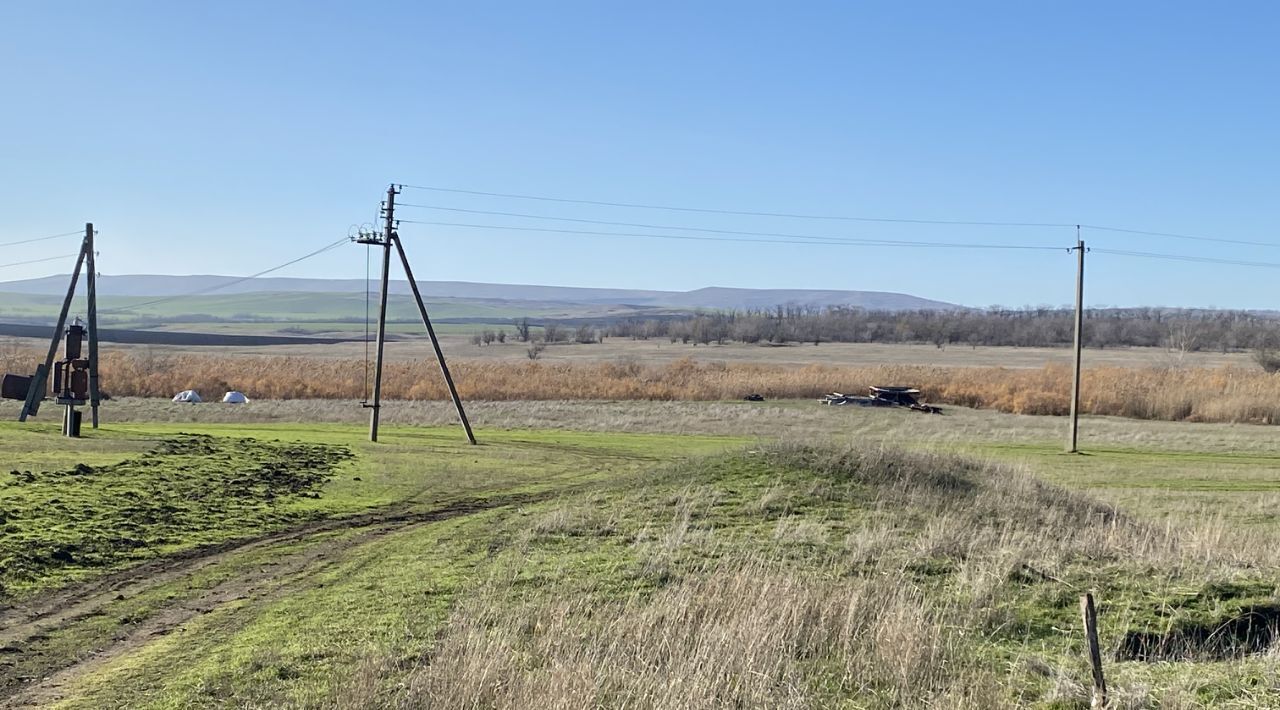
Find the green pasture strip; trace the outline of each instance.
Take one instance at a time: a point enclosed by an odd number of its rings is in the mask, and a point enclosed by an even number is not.
[[[76,440],[60,436],[60,423],[46,420],[56,419],[62,412],[55,406],[46,404],[42,407],[40,420],[30,420],[25,423],[0,420],[0,474],[6,474],[12,470],[40,472],[69,469],[80,463],[96,466],[112,464],[137,455],[154,446],[155,442],[152,438],[132,436],[117,429],[90,430],[86,422],[86,438]]]
[[[1091,448],[1081,454],[1064,454],[1060,446],[975,442],[955,446],[959,450],[993,459],[1027,462],[1036,474],[1056,483],[1076,488],[1142,488],[1191,490],[1280,491],[1280,454],[1163,451],[1144,448]]]
[[[126,296],[106,296],[98,298],[101,309],[131,309],[112,316],[112,326],[119,320],[144,321],[148,318],[180,319],[185,316],[199,316],[249,322],[256,319],[289,320],[365,320],[365,295],[361,293],[321,292],[256,292],[240,294],[219,294],[179,297],[134,309],[135,305],[155,301],[154,297]],[[431,298],[426,302],[431,315],[442,318],[516,318],[561,314],[568,308],[571,312],[584,312],[592,306],[550,306],[542,304],[517,302],[488,302],[478,299]],[[0,315],[30,317],[57,315],[61,296],[0,293]],[[388,317],[397,320],[410,321],[419,317],[416,304],[409,294],[391,294],[388,300]]]
[[[348,322],[314,321],[294,319],[273,321],[248,322],[226,321],[166,321],[161,324],[151,321],[143,320],[113,324],[113,328],[166,332],[205,333],[223,335],[268,335],[330,337],[340,333],[351,339],[357,336],[363,339],[364,321]],[[496,331],[506,328],[509,340],[514,340],[514,327],[509,324],[495,323],[436,323],[433,315],[433,327],[439,335],[468,335],[486,330]],[[428,337],[419,316],[413,320],[395,321],[387,323],[387,333],[412,337]],[[203,347],[217,347],[213,342]]]
[[[984,459],[1019,464],[1039,478],[1072,489],[1083,491],[1118,505],[1140,517],[1155,518],[1179,517],[1185,523],[1190,515],[1201,520],[1217,518],[1244,525],[1280,527],[1280,453],[1253,452],[1161,450],[1150,447],[1092,446],[1080,454],[1065,454],[1060,444],[969,441],[928,447]]]

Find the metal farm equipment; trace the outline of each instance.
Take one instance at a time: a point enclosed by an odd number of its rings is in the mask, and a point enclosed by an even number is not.
[[[917,399],[921,392],[916,388],[896,386],[871,386],[867,396],[849,395],[836,392],[826,395],[819,400],[822,404],[837,406],[852,405],[867,407],[900,407],[926,413],[939,414],[943,412],[940,407],[922,403]]]

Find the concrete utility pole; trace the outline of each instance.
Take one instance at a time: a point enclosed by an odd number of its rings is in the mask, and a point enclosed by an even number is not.
[[[93,429],[99,428],[99,407],[101,400],[99,388],[97,311],[96,306],[96,270],[94,232],[93,223],[86,223],[85,243],[87,278],[86,284],[89,373],[88,377],[91,411],[91,425]]]
[[[19,417],[19,422],[25,422],[28,416],[37,415],[42,401],[48,391],[48,375],[52,369],[58,345],[62,337],[68,315],[75,293],[77,282],[86,258],[86,254],[91,248],[91,238],[92,224],[87,224],[86,229],[86,236],[77,259],[46,356],[43,364],[38,366]]]
[[[1080,226],[1077,224],[1077,245],[1074,249],[1077,254],[1077,270],[1074,331],[1074,368],[1070,412],[1070,431],[1067,449],[1067,453],[1077,453],[1078,431],[1082,359],[1083,298],[1085,255],[1086,251],[1085,244],[1080,237]]]
[[[399,192],[395,184],[388,186],[386,200],[383,207],[384,221],[384,230],[380,241],[366,242],[380,244],[384,249],[381,275],[379,313],[376,341],[376,355],[373,394],[373,403],[367,406],[371,407],[370,432],[370,441],[377,442],[381,401],[381,388],[385,339],[391,251],[391,241],[393,237],[394,223],[395,195]]]
[[[391,247],[395,247],[433,347],[445,382],[469,442],[473,445],[477,443],[426,308],[402,244],[397,233],[394,215],[395,196],[400,191],[397,185],[393,184],[388,187],[387,196],[384,206],[384,229],[381,235],[364,232],[356,239],[357,243],[382,246],[384,250],[383,256],[373,393],[373,403],[362,403],[372,409],[370,424],[370,441],[377,442],[381,399],[381,386],[384,355]]]
[[[399,237],[395,234],[394,239],[397,250],[414,297],[435,352],[439,366],[462,425],[470,444],[477,444],[468,419],[447,365],[445,357],[431,322],[418,286],[411,270],[410,265]]]

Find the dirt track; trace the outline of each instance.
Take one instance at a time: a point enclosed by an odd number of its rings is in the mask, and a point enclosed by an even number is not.
[[[136,566],[73,588],[47,594],[0,612],[0,708],[38,707],[60,700],[67,682],[147,643],[154,638],[178,631],[185,622],[231,601],[268,599],[285,594],[335,562],[342,552],[391,534],[434,522],[505,506],[544,499],[558,493],[497,497],[460,502],[433,510],[413,511],[398,507],[353,517],[319,521],[264,536],[201,549]],[[119,627],[113,636],[97,638],[93,648],[81,648],[76,656],[50,654],[47,658],[40,645],[54,632],[104,612],[107,604],[127,599],[247,552],[299,543],[303,545],[205,589],[195,590],[193,595],[166,602],[147,617]],[[306,545],[308,539],[343,530],[354,534],[325,538]],[[12,654],[25,654],[25,666],[4,659]]]

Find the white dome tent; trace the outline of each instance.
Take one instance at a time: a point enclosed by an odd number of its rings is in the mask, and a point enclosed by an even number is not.
[[[227,391],[222,399],[222,403],[243,404],[248,403],[249,399],[242,393],[238,391]]]
[[[199,394],[194,390],[187,389],[178,393],[172,398],[172,402],[177,403],[200,403],[203,401]]]

